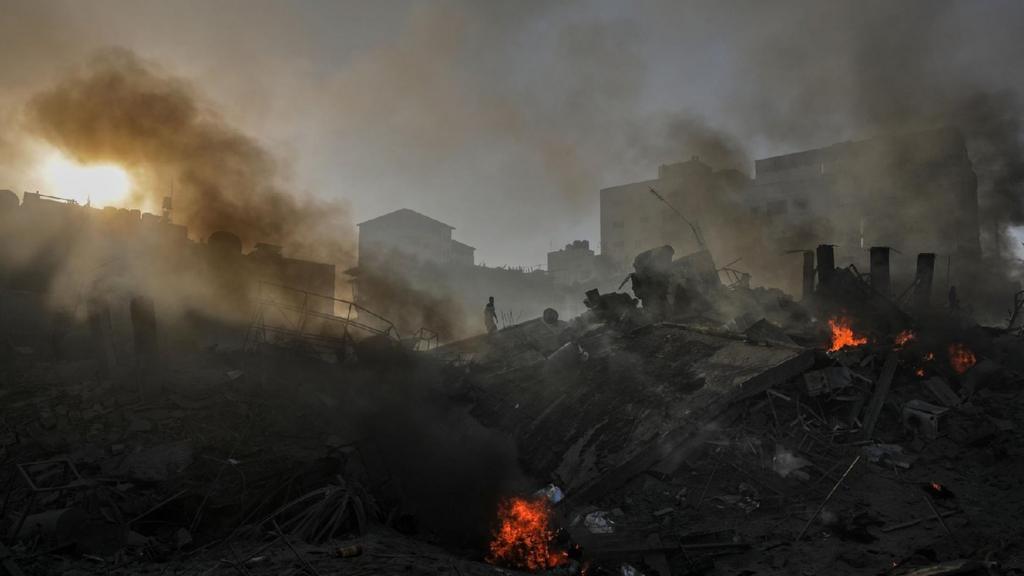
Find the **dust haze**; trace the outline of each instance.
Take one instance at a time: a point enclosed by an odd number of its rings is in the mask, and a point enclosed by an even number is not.
[[[699,156],[717,169],[735,169],[752,177],[752,159],[846,140],[943,125],[957,125],[967,137],[977,173],[987,250],[1012,250],[1018,244],[1007,232],[1021,223],[1020,73],[1012,45],[1024,8],[1010,1],[968,5],[949,2],[785,2],[781,5],[649,2],[633,7],[594,2],[500,4],[450,1],[427,5],[396,3],[368,6],[308,3],[287,11],[273,5],[221,3],[200,21],[188,16],[189,4],[173,9],[157,3],[97,2],[85,10],[60,10],[64,3],[11,3],[1,30],[8,42],[0,78],[11,87],[0,103],[0,174],[13,190],[39,189],[28,169],[32,141],[43,140],[82,160],[115,159],[131,168],[153,198],[175,193],[175,216],[198,237],[225,227],[249,242],[281,242],[296,253],[351,264],[353,224],[404,205],[450,222],[476,250],[478,263],[532,265],[542,262],[546,251],[580,237],[597,241],[597,189],[653,177],[658,165]],[[719,227],[733,216],[746,224],[716,256],[727,259],[756,245],[768,257],[795,246],[763,246],[763,233],[725,195],[703,219]],[[747,266],[756,283],[769,281],[777,260],[771,258],[762,269]],[[49,29],[50,43],[26,30]],[[329,21],[330,41],[315,35]]]
[[[305,196],[285,187],[278,163],[257,141],[228,125],[203,103],[188,82],[161,73],[126,49],[105,50],[55,86],[34,94],[27,106],[27,130],[82,164],[112,163],[128,169],[136,183],[130,205],[159,206],[162,195],[172,197],[174,221],[185,226],[200,240],[221,229],[234,232],[250,247],[259,240],[286,245],[296,253],[333,262],[350,262],[351,229],[342,203]]]

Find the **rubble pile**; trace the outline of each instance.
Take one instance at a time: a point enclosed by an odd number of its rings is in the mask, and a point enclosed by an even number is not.
[[[5,364],[1,428],[3,464],[2,557],[5,575],[37,574],[244,573],[248,574],[327,573],[343,566],[347,573],[386,573],[398,566],[417,566],[424,574],[466,563],[465,574],[488,574],[497,569],[481,562],[470,562],[407,534],[417,532],[399,479],[388,468],[386,452],[356,426],[365,407],[358,401],[371,377],[387,377],[377,368],[331,364],[287,350],[260,355],[210,352],[176,355],[177,367],[149,371],[143,383],[138,370],[126,369],[101,377],[93,361],[65,362],[17,359]]]
[[[6,574],[467,574],[532,573],[670,576],[732,574],[1024,574],[1024,498],[1017,489],[1024,465],[1024,435],[1016,424],[1023,415],[1024,341],[1018,331],[980,327],[956,309],[910,314],[865,286],[856,274],[836,272],[829,289],[798,302],[776,291],[752,288],[741,278],[727,286],[711,280],[715,267],[706,253],[675,260],[662,250],[639,259],[631,294],[587,292],[588,313],[565,322],[554,314],[426,351],[385,335],[363,338],[340,352],[255,340],[239,350],[175,349],[130,365],[104,363],[86,353],[62,359],[12,345],[3,350],[0,431],[5,492],[0,520],[0,565]]]
[[[1024,501],[1014,488],[1023,466],[1024,437],[1018,429],[1024,341],[1014,332],[979,327],[957,311],[932,310],[913,318],[864,285],[851,270],[837,271],[830,290],[799,305],[783,298],[780,307],[743,285],[702,287],[700,297],[669,299],[674,272],[652,282],[643,273],[653,254],[633,273],[635,300],[625,294],[587,293],[589,313],[562,328],[535,323],[506,330],[486,341],[450,345],[439,350],[479,420],[516,437],[526,472],[550,487],[535,497],[558,490],[551,502],[568,535],[566,550],[577,551],[578,562],[566,570],[597,574],[1011,574],[1024,572],[1024,536],[1018,520]],[[707,301],[705,313],[695,316],[689,302]],[[749,317],[765,311],[785,325]]]
[[[624,331],[600,322],[583,331],[563,331],[566,344],[531,342],[537,357],[475,355],[490,361],[468,363],[462,381],[475,401],[475,416],[516,436],[528,472],[566,492],[556,509],[591,568],[619,574],[627,566],[643,574],[820,574],[905,573],[944,562],[966,562],[980,574],[1024,571],[1024,538],[1018,522],[1024,500],[1013,488],[1021,470],[1024,438],[1015,424],[1021,416],[1020,375],[986,356],[959,374],[956,352],[934,353],[924,376],[920,367],[927,354],[916,345],[858,336],[853,344],[827,353],[828,341],[815,350],[664,321]],[[992,353],[1000,346],[1022,351],[1019,337],[1002,335],[990,341]]]

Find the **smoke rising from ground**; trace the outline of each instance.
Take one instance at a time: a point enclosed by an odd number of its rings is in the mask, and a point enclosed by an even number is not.
[[[451,341],[471,334],[475,331],[467,326],[467,313],[450,294],[438,294],[415,287],[418,283],[411,279],[407,269],[400,272],[386,265],[362,270],[357,280],[360,299],[370,309],[395,323],[401,336],[410,336],[412,331],[425,328],[436,333],[441,341]],[[428,285],[439,285],[436,280]]]

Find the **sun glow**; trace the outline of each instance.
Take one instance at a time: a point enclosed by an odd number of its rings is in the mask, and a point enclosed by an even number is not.
[[[42,174],[47,185],[48,193],[100,208],[110,206],[123,207],[131,191],[131,180],[126,171],[118,166],[112,164],[92,165],[81,165],[58,153],[48,158],[42,166]]]

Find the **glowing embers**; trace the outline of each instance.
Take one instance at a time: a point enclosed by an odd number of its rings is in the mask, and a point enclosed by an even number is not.
[[[504,500],[499,506],[499,525],[489,546],[488,562],[514,568],[535,571],[557,567],[569,561],[567,553],[556,549],[553,544],[555,532],[550,524],[551,510],[547,498],[531,499],[515,497]]]
[[[856,335],[851,325],[849,318],[840,316],[832,318],[828,321],[831,332],[831,336],[829,352],[835,352],[845,348],[861,346],[868,343],[868,338]]]
[[[954,343],[947,348],[950,364],[954,371],[958,374],[962,374],[976,364],[977,360],[975,355],[965,344],[959,343]]]
[[[894,347],[897,351],[902,348],[906,345],[912,341],[916,340],[916,335],[911,329],[907,329],[898,333],[894,339]]]

